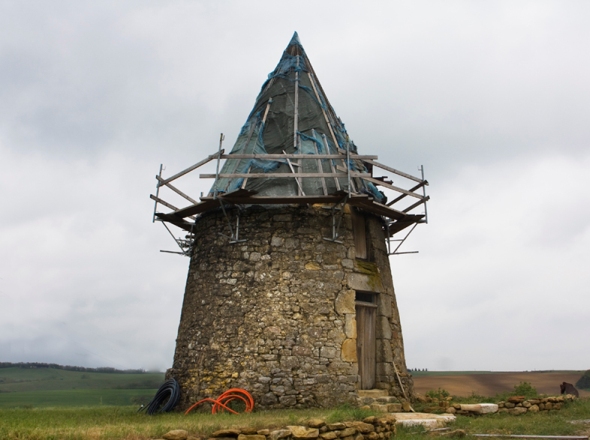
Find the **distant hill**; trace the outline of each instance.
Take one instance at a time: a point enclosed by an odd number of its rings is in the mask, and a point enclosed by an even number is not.
[[[133,369],[121,370],[110,367],[103,367],[93,368],[74,366],[62,365],[51,363],[26,363],[22,362],[18,363],[4,362],[0,362],[0,369],[5,368],[15,368],[32,369],[47,368],[71,371],[96,372],[99,373],[108,373],[137,374],[146,373],[146,370],[140,369]]]
[[[129,405],[142,403],[149,400],[164,381],[164,373],[159,372],[155,373],[138,370],[117,370],[113,368],[94,368],[63,366],[54,364],[34,363],[0,363],[0,407],[30,406],[105,405]]]

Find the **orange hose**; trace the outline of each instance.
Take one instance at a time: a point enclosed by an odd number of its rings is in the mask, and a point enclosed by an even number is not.
[[[207,398],[198,401],[186,410],[185,415],[187,415],[196,407],[205,402],[213,403],[212,410],[212,414],[216,414],[218,412],[222,412],[225,410],[234,414],[238,414],[236,411],[228,407],[228,405],[231,401],[240,400],[245,404],[245,412],[250,413],[254,408],[254,400],[250,393],[243,389],[233,388],[221,394],[217,399]]]

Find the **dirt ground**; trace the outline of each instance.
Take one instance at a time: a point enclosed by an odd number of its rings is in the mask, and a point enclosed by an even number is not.
[[[565,372],[505,372],[473,374],[461,374],[414,376],[414,391],[421,395],[425,395],[428,391],[440,388],[447,390],[452,395],[465,397],[474,394],[485,396],[494,396],[499,393],[510,391],[521,382],[529,382],[540,394],[557,395],[561,392],[559,386],[563,381],[575,384],[582,375],[584,371],[567,371]],[[580,390],[580,397],[590,397],[590,392]]]

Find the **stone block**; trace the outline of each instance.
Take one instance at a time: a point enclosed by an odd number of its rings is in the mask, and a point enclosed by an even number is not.
[[[357,354],[356,339],[347,339],[342,343],[341,360],[347,362],[357,362]]]
[[[328,359],[333,359],[336,357],[337,353],[337,349],[334,347],[321,347],[320,350],[320,357],[322,357]]]
[[[345,320],[344,331],[347,337],[350,338],[354,339],[357,337],[356,316],[356,315],[351,313],[345,315]]]
[[[237,439],[240,440],[266,440],[266,438],[264,435],[254,434],[240,434]]]
[[[343,438],[346,437],[355,435],[357,433],[357,429],[352,427],[348,427],[346,428],[340,432],[339,437]]]
[[[342,430],[346,428],[346,425],[343,423],[338,422],[336,423],[328,424],[328,429],[331,431]]]
[[[335,301],[335,308],[337,313],[341,315],[350,314],[356,314],[355,305],[355,290],[348,290],[340,293],[337,297]]]
[[[401,412],[402,410],[402,404],[400,403],[390,403],[386,404],[387,408],[387,412]]]
[[[305,265],[305,269],[308,270],[313,271],[317,271],[321,270],[321,266],[316,262],[307,262]]]
[[[270,432],[269,436],[269,440],[279,440],[290,437],[291,435],[291,431],[287,429],[278,429],[280,430],[275,430]]]
[[[185,430],[177,429],[179,430],[172,430],[163,435],[163,439],[168,440],[186,440],[188,437],[188,432]]]
[[[380,278],[364,274],[354,272],[347,275],[347,283],[350,288],[356,290],[375,292],[381,293],[383,289]]]
[[[370,405],[371,409],[371,410],[384,413],[389,412],[387,404],[380,404],[374,403]]]
[[[287,426],[291,433],[294,439],[314,439],[319,437],[319,430],[315,428],[310,428],[303,426]]]
[[[325,420],[323,419],[311,419],[307,421],[307,426],[309,426],[311,428],[320,428],[326,424]]]

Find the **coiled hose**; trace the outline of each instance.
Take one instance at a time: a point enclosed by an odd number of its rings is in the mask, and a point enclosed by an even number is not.
[[[223,393],[216,399],[206,398],[197,402],[185,411],[185,415],[187,415],[195,408],[201,404],[207,402],[212,403],[212,414],[219,412],[227,411],[236,414],[238,412],[228,406],[231,401],[240,401],[245,405],[244,412],[250,413],[254,408],[254,400],[250,393],[244,389],[232,388]]]
[[[154,397],[146,406],[142,406],[137,412],[145,410],[146,414],[151,415],[156,413],[169,412],[176,406],[180,398],[180,388],[178,382],[173,378],[166,381],[158,390]]]

